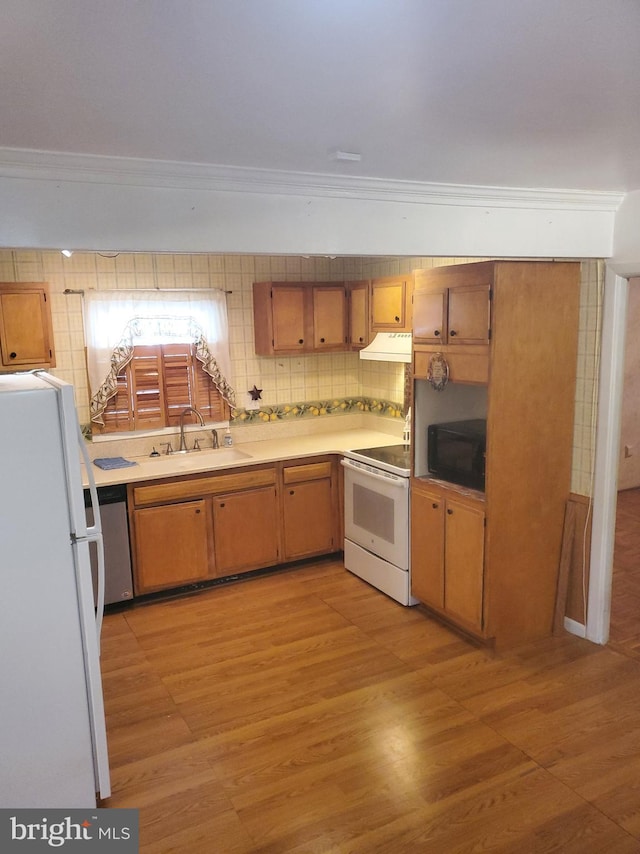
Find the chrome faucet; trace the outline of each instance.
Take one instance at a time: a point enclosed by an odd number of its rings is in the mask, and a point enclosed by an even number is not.
[[[188,413],[192,413],[196,415],[200,422],[200,426],[204,427],[205,425],[204,419],[201,413],[193,407],[189,406],[182,411],[180,415],[180,443],[178,452],[187,450],[184,431],[184,418]]]

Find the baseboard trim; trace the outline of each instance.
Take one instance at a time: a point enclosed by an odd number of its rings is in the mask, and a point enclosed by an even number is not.
[[[586,637],[586,626],[570,618],[566,617],[564,619],[564,627],[566,631],[579,637],[584,638]]]

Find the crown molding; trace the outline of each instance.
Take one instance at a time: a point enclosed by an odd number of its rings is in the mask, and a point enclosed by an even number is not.
[[[437,205],[615,212],[624,198],[624,193],[568,189],[522,188],[445,184],[215,165],[0,147],[0,177],[20,179],[74,182],[174,189],[276,195],[292,195]]]

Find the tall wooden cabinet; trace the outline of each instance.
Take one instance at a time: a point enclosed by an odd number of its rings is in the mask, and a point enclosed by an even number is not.
[[[48,368],[55,367],[55,359],[49,291],[47,283],[0,283],[0,371],[21,371],[36,368]]]
[[[466,630],[505,646],[549,635],[552,628],[565,506],[570,493],[579,305],[579,263],[568,262],[535,262],[495,261],[420,271],[414,294],[415,347],[414,352],[414,442],[425,442],[428,423],[487,416],[486,482],[484,494],[466,491],[428,477],[425,453],[416,452],[417,465],[412,482],[413,531],[412,564],[414,595],[435,611]],[[426,380],[429,358],[438,351],[454,364],[460,355],[463,371],[452,370],[450,384],[438,392]],[[478,414],[478,385],[486,386],[486,413]],[[468,326],[459,319],[460,304],[470,305]],[[445,345],[427,343],[437,329]],[[436,304],[444,311],[442,324],[431,322],[440,319]],[[477,341],[484,329],[490,330],[482,344]],[[462,333],[451,344],[451,330]]]

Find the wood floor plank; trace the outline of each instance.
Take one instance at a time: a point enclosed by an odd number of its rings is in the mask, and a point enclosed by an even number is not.
[[[610,617],[610,645],[626,654],[640,657],[640,488],[619,491],[617,502]]]
[[[640,852],[640,699],[640,661],[567,635],[502,653],[478,647],[430,618],[422,608],[403,608],[346,571],[339,560],[323,560],[196,595],[132,607],[106,616],[102,657],[114,796],[103,805],[137,807],[140,811],[141,851],[259,854],[454,852]]]

